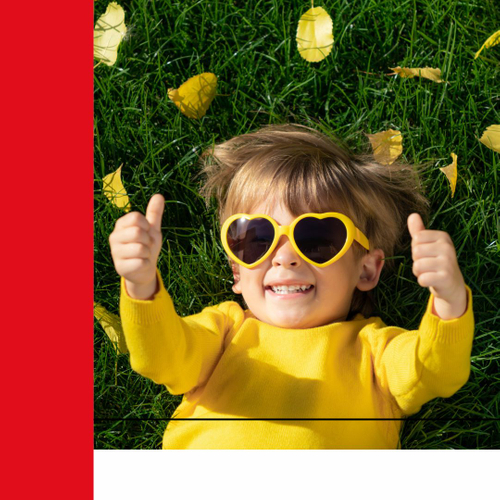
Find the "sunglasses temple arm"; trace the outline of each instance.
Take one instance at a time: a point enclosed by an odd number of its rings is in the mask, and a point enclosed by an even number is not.
[[[365,235],[357,228],[355,228],[355,230],[354,239],[359,242],[362,246],[368,250],[370,250],[370,247],[369,242]]]

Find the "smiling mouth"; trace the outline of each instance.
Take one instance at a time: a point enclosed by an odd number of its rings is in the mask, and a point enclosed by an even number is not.
[[[304,295],[311,292],[314,287],[313,285],[306,285],[300,286],[266,286],[265,289],[268,292],[273,295],[280,296],[295,296]]]

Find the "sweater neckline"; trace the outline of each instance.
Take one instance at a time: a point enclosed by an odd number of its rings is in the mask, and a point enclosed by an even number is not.
[[[333,329],[345,328],[347,325],[351,326],[355,323],[360,323],[372,321],[373,317],[366,318],[360,313],[350,320],[341,321],[335,322],[320,326],[309,328],[300,329],[279,327],[259,320],[250,310],[246,309],[244,312],[246,321],[254,321],[259,324],[264,325],[266,329],[271,329],[277,332],[286,332],[309,333],[319,333],[325,331],[330,331]]]

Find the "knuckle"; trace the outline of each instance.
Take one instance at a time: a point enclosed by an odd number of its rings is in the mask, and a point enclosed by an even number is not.
[[[441,233],[441,237],[440,239],[443,244],[448,246],[453,244],[451,238],[447,232],[443,232]]]
[[[425,275],[420,275],[417,280],[420,285],[423,286],[428,286],[428,284],[427,279]]]
[[[115,230],[120,227],[123,223],[124,217],[126,217],[127,216],[123,216],[119,218],[115,221],[114,227],[114,231]]]
[[[129,223],[134,220],[135,214],[138,212],[132,211],[134,212],[130,212],[118,219],[117,223]]]
[[[128,214],[127,215],[133,220],[139,220],[144,216],[138,211],[132,211]]]
[[[140,239],[143,234],[144,230],[139,226],[133,226],[130,231],[131,233],[131,237],[135,240],[136,240]]]
[[[110,252],[113,259],[116,260],[118,256],[117,254],[118,252],[118,244],[114,242],[111,242],[109,248],[110,246]]]
[[[450,247],[450,240],[444,237],[438,240],[438,243],[441,248],[446,249]]]
[[[146,266],[146,262],[143,259],[137,258],[130,263],[130,267],[129,271],[132,273],[136,273],[143,270]]]
[[[145,254],[146,250],[147,250],[144,244],[140,243],[133,243],[131,247],[132,254],[139,257]]]
[[[144,265],[143,260],[138,258],[137,258],[135,259],[134,259],[132,264],[132,268],[136,270],[141,269]]]
[[[127,223],[133,225],[139,225],[141,224],[144,217],[141,213],[137,211],[133,211],[123,217],[123,218],[127,217]]]

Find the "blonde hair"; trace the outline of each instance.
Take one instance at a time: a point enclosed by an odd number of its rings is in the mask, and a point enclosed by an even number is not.
[[[335,211],[347,215],[369,240],[371,249],[380,248],[388,258],[405,245],[407,217],[411,212],[419,212],[426,224],[428,217],[429,203],[422,193],[423,189],[418,174],[419,168],[401,162],[385,165],[378,164],[370,154],[356,155],[339,145],[336,140],[312,128],[296,124],[279,125],[268,125],[254,132],[238,136],[209,148],[202,153],[200,160],[202,167],[200,174],[207,178],[200,191],[208,206],[213,196],[217,199],[220,224],[233,213],[249,211],[264,200],[281,203],[294,217],[306,212],[320,212]],[[371,292],[363,292],[355,289],[348,319],[359,313],[367,317],[372,313],[374,304]],[[367,251],[355,241],[352,248],[356,259],[360,259]],[[393,270],[393,263],[390,259],[385,265],[389,270]]]

